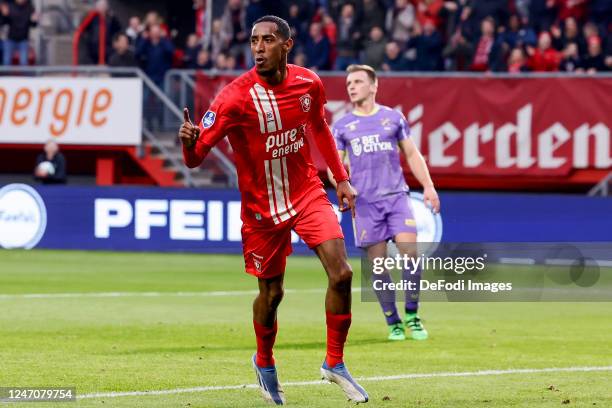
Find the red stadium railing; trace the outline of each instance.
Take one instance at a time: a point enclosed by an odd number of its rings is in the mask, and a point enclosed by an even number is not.
[[[73,65],[78,65],[79,61],[79,45],[81,37],[84,32],[91,24],[96,17],[100,18],[99,27],[99,34],[98,65],[105,65],[106,47],[106,26],[105,15],[96,10],[91,10],[87,15],[76,30],[73,36],[72,49],[73,47]]]

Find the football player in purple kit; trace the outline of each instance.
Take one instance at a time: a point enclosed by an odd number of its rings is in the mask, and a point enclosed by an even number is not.
[[[354,223],[356,245],[366,250],[369,260],[387,256],[387,241],[393,239],[401,255],[416,256],[416,223],[407,193],[408,187],[405,181],[400,161],[400,150],[404,155],[412,172],[424,189],[423,193],[425,204],[436,213],[440,210],[440,202],[425,161],[411,138],[408,125],[402,113],[385,106],[376,104],[377,78],[375,70],[368,65],[350,65],[347,69],[348,75],[346,81],[347,91],[354,110],[344,116],[333,125],[333,132],[341,159],[348,155],[352,184],[357,191],[356,212]],[[417,291],[405,291],[405,315],[403,323],[397,311],[394,292],[376,291],[389,328],[389,340],[406,340],[405,327],[409,327],[413,340],[426,340],[428,335],[418,314],[418,287],[421,271],[405,269],[401,279],[416,283]],[[387,283],[391,282],[390,273],[386,272],[375,277]]]

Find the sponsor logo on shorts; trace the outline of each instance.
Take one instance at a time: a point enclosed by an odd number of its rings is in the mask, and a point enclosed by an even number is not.
[[[204,116],[202,120],[202,124],[204,128],[210,128],[215,122],[216,116],[215,112],[211,111],[207,111]]]
[[[405,219],[405,225],[408,226],[416,226],[416,220],[414,219]]]
[[[255,268],[258,272],[261,272],[262,270],[263,256],[258,255],[254,253],[251,253],[253,260],[253,261]]]

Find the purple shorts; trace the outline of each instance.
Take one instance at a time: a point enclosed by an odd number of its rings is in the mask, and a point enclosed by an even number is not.
[[[394,237],[399,233],[417,233],[416,224],[409,196],[403,192],[399,194],[395,194],[379,201],[369,203],[358,199],[356,206],[356,216],[354,222],[354,229],[356,246],[364,248],[380,242],[384,242]]]

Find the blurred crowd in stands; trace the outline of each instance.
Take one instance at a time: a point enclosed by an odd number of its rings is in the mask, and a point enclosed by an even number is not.
[[[143,16],[131,16],[127,27],[123,27],[109,9],[106,0],[99,0],[96,5],[97,11],[104,14],[107,34],[106,62],[111,66],[141,66],[155,83],[162,84],[166,70],[173,68],[234,70],[250,68],[253,63],[249,49],[250,28],[256,19],[267,14],[278,14],[289,22],[295,42],[289,61],[316,70],[343,70],[351,63],[364,63],[385,71],[470,71],[515,73],[553,71],[593,73],[612,70],[612,0],[304,0],[300,1],[228,0],[220,17],[208,20],[204,0],[193,0],[195,27],[169,27],[158,12],[152,11]],[[28,0],[13,0],[1,6],[0,23],[9,27],[4,46],[4,64],[17,59],[23,64],[29,28],[36,24],[37,16]],[[98,19],[93,22],[85,39],[91,61],[98,61]],[[184,33],[185,43],[176,43],[176,30]]]
[[[30,28],[36,26],[38,21],[38,16],[29,0],[16,0],[12,1],[0,0],[0,31],[7,31],[0,37],[5,39],[0,42],[1,48],[3,65],[11,65],[15,61],[22,65],[28,65],[33,59],[30,50],[29,44]]]

